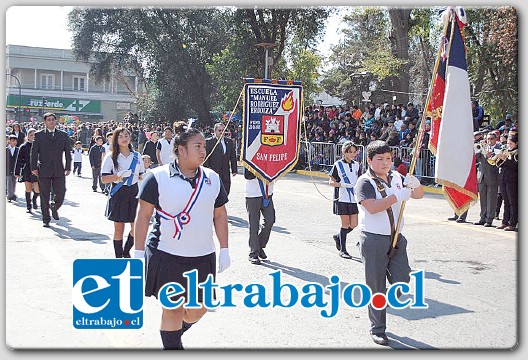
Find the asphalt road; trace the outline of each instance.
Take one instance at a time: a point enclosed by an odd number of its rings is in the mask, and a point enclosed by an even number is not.
[[[425,271],[424,292],[428,309],[389,309],[387,319],[390,347],[380,347],[370,340],[367,310],[342,306],[336,316],[325,319],[317,308],[244,307],[242,294],[236,298],[237,307],[222,307],[208,312],[183,338],[185,349],[321,349],[326,350],[391,349],[513,349],[519,340],[519,259],[517,234],[470,224],[457,224],[446,220],[453,212],[442,195],[426,194],[425,199],[409,201],[405,209],[406,223],[403,231],[409,242],[408,247],[411,269]],[[92,192],[89,166],[86,158],[81,177],[68,176],[65,205],[60,209],[60,221],[52,221],[50,229],[43,229],[39,211],[26,214],[22,185],[17,188],[18,202],[6,204],[6,342],[9,349],[162,349],[159,334],[160,306],[154,298],[144,299],[144,326],[137,330],[77,330],[72,325],[72,263],[77,258],[113,258],[113,224],[104,217],[106,196]],[[340,225],[338,217],[332,214],[332,190],[323,179],[289,174],[277,182],[274,197],[277,219],[266,251],[269,258],[259,267],[248,262],[248,233],[244,197],[244,179],[242,175],[234,176],[228,207],[232,266],[217,277],[218,285],[262,283],[267,290],[271,289],[270,273],[282,270],[282,280],[300,289],[309,282],[329,286],[331,275],[338,275],[342,286],[365,281],[356,246],[357,230],[349,234],[348,247],[353,259],[347,260],[338,256],[332,237]],[[478,221],[479,204],[469,210],[468,221]]]

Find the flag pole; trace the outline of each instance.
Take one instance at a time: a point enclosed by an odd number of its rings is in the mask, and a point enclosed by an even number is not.
[[[412,175],[415,169],[417,159],[417,155],[419,155],[420,148],[424,134],[424,124],[426,120],[427,113],[433,89],[435,80],[440,62],[443,46],[440,46],[436,60],[434,69],[431,80],[431,84],[429,88],[426,103],[422,115],[418,136],[413,151],[413,157],[412,157],[408,173]],[[399,236],[401,223],[406,202],[402,201],[397,223],[389,255],[391,258],[395,251]],[[443,42],[449,25],[451,21],[451,14],[449,14],[444,21],[444,26],[442,40]],[[451,11],[452,7],[448,7],[447,11]]]

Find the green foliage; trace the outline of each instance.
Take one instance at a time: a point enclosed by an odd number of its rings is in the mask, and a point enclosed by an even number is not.
[[[513,7],[479,7],[477,8],[466,8],[467,16],[469,23],[465,30],[468,61],[468,70],[474,98],[478,99],[486,114],[490,115],[493,124],[505,118],[505,113],[511,113],[517,119],[518,107],[518,63],[517,59],[518,39],[517,13]]]
[[[409,62],[396,58],[388,48],[384,47],[376,49],[367,55],[364,60],[363,65],[360,71],[372,73],[378,80],[382,80],[389,77],[393,76],[397,76],[401,68],[401,66]]]

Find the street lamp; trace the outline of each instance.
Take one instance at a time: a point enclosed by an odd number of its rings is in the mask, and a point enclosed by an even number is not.
[[[21,91],[21,83],[19,79],[15,75],[8,73],[6,73],[6,76],[10,76],[14,78],[17,82],[18,83],[19,95],[19,99],[17,109],[16,119],[19,124],[20,122],[20,118],[21,114],[20,113],[21,109],[20,107],[22,102]]]
[[[265,73],[264,78],[267,79],[268,77],[268,52],[269,48],[273,48],[277,46],[277,44],[273,43],[259,43],[255,45],[258,47],[263,47],[265,50]]]

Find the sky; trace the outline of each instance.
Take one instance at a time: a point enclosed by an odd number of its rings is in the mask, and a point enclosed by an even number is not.
[[[67,14],[73,8],[70,6],[12,6],[6,10],[6,45],[21,45],[37,47],[43,47],[65,49],[71,49],[71,34],[67,29]],[[41,26],[43,19],[47,19],[45,26]],[[36,32],[29,29],[38,29]]]
[[[72,10],[73,6],[12,6],[6,10],[6,45],[21,45],[28,46],[67,49],[71,49],[71,39],[72,35],[67,28],[67,15]],[[338,39],[338,29],[340,22],[333,18],[327,22],[329,26],[326,32],[325,37],[318,48],[322,55],[328,56],[331,48],[329,45],[337,43]],[[46,26],[38,26],[38,31],[29,31],[27,24],[39,24],[46,18]]]

